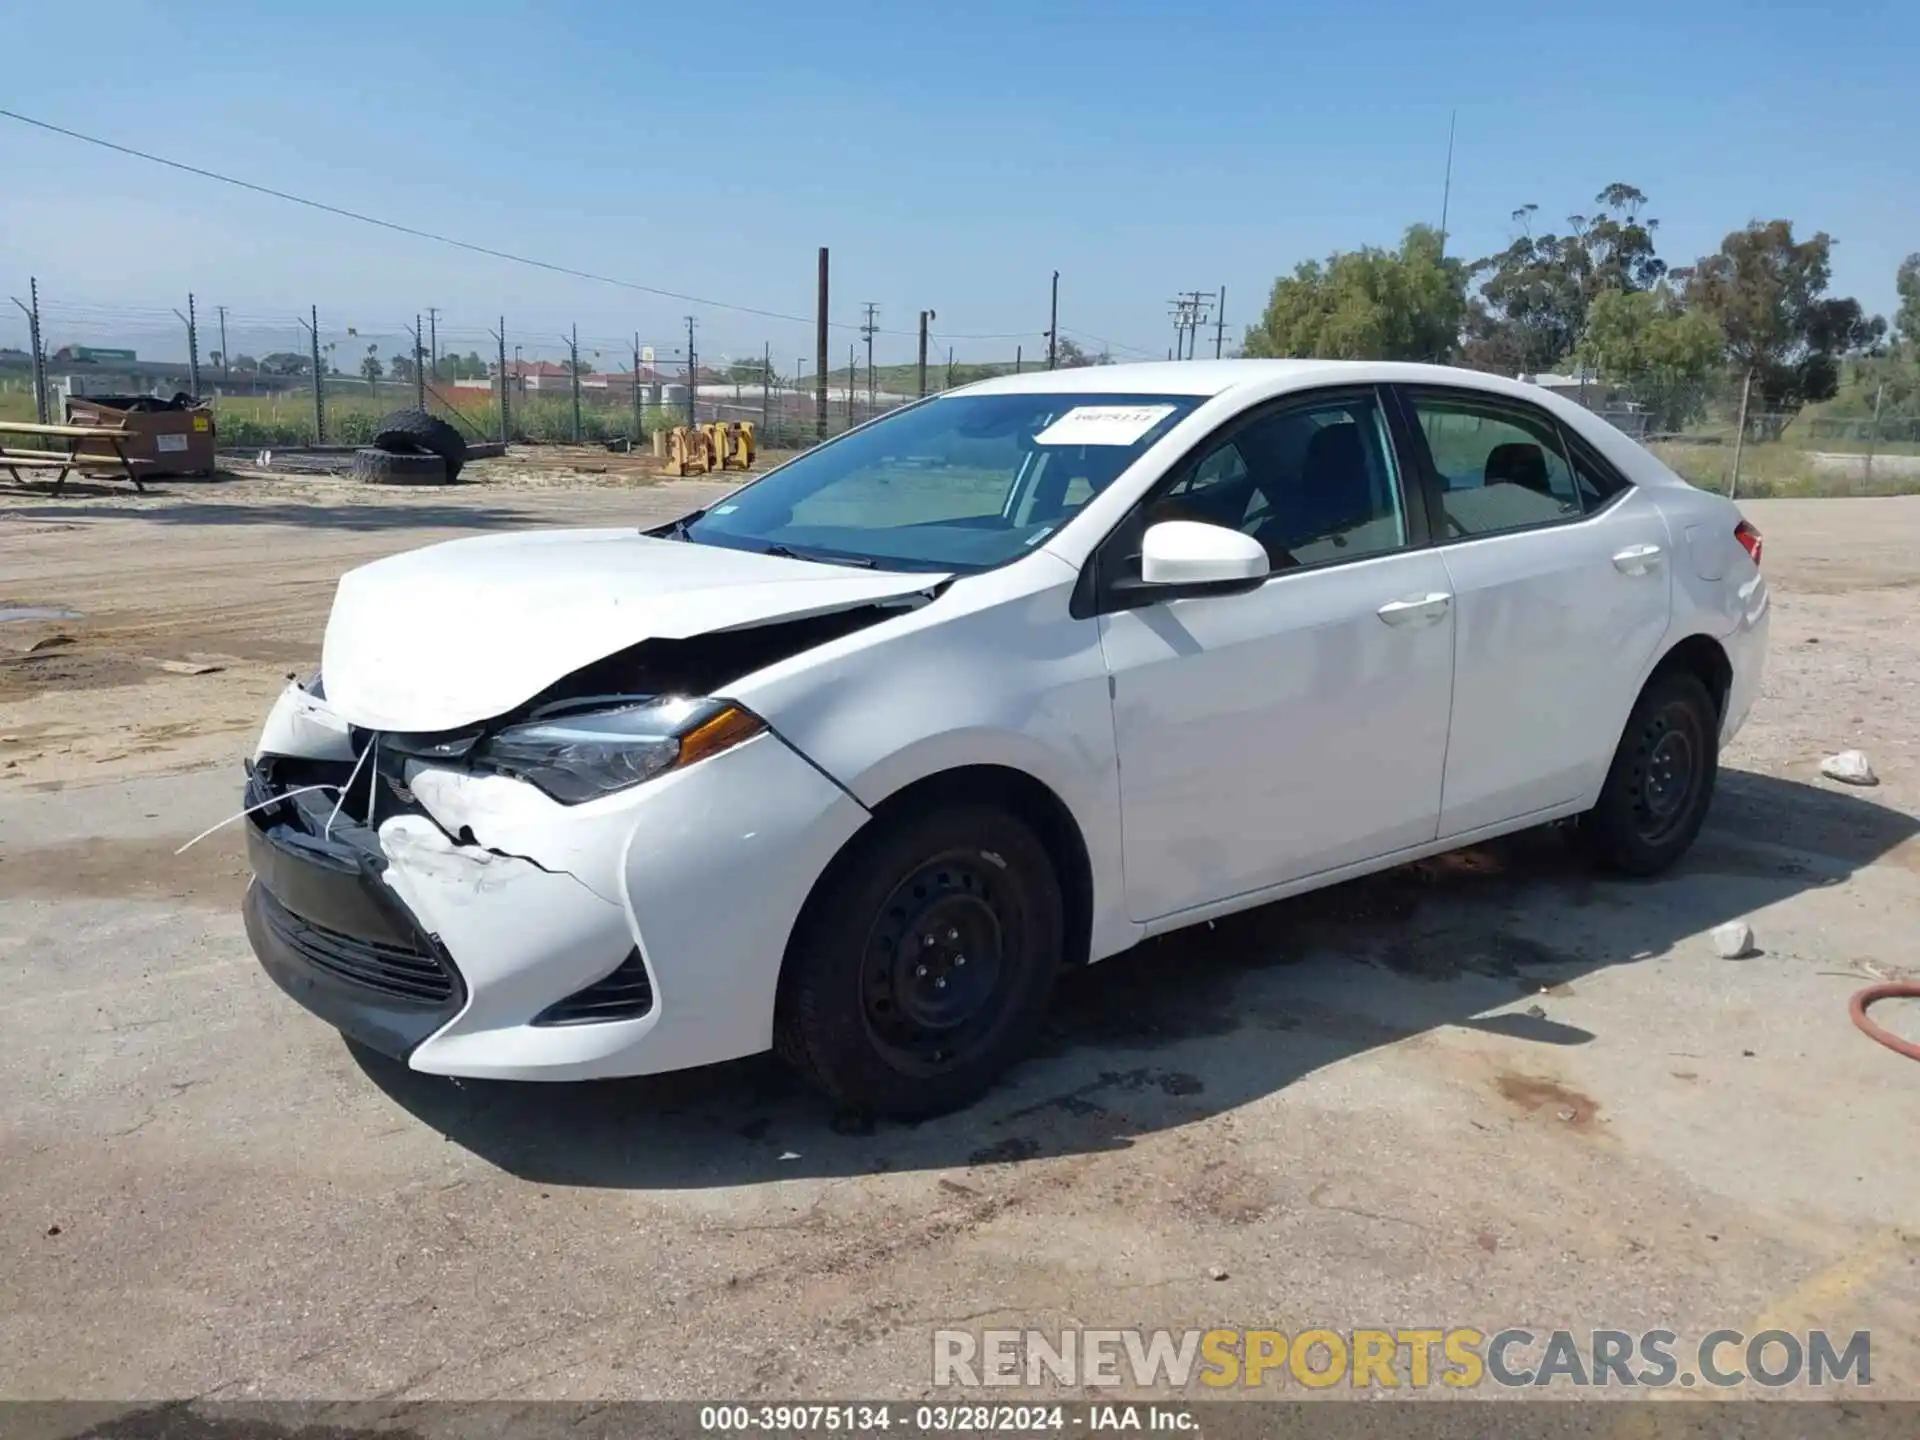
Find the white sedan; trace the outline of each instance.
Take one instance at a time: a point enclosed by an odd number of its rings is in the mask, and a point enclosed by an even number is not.
[[[435,545],[357,568],[340,580],[317,676],[280,696],[248,769],[251,941],[265,970],[294,998],[356,1040],[436,1075],[561,1080],[654,1073],[776,1049],[839,1101],[871,1112],[919,1116],[967,1103],[1029,1047],[1060,969],[1111,957],[1151,935],[1525,827],[1566,819],[1599,863],[1636,875],[1661,871],[1689,848],[1712,798],[1718,750],[1744,722],[1760,682],[1769,616],[1759,535],[1728,501],[1694,488],[1592,413],[1525,384],[1447,368],[1377,363],[1230,361],[1091,368],[998,378],[904,408],[809,452],[669,527],[507,533]]]

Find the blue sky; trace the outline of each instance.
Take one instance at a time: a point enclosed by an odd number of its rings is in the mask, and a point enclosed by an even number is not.
[[[911,359],[916,310],[934,308],[935,354],[990,359],[1042,348],[1050,270],[1061,269],[1061,328],[1093,348],[1162,355],[1172,339],[1166,301],[1177,289],[1227,287],[1230,341],[1283,270],[1333,249],[1395,241],[1406,223],[1439,219],[1449,111],[1459,112],[1450,222],[1453,252],[1478,256],[1507,242],[1519,203],[1559,218],[1617,179],[1647,191],[1668,259],[1686,262],[1750,218],[1785,217],[1836,236],[1835,289],[1889,312],[1900,257],[1920,248],[1919,4],[1874,0],[1844,6],[1704,0],[1586,6],[1362,0],[884,3],[625,5],[590,0],[194,5],[95,0],[82,20],[61,4],[9,4],[0,18],[3,108],[327,201],[587,270],[798,317],[812,314],[815,247],[832,247],[835,322],[851,328],[867,300],[880,304],[879,360]],[[291,316],[314,302],[337,341],[396,335],[417,309],[441,308],[443,340],[477,349],[500,313],[529,354],[555,355],[568,322],[604,360],[633,332],[665,351],[697,313],[701,355],[812,355],[811,325],[684,303],[527,269],[313,213],[0,120],[0,276],[14,295],[36,274],[49,303],[49,342],[132,340],[164,354],[186,291],[233,312],[236,351],[295,339]],[[10,304],[0,343],[18,343],[24,327]],[[841,365],[853,330],[836,328],[831,349]]]

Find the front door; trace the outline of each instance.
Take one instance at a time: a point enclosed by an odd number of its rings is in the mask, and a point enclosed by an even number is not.
[[[1404,392],[1416,452],[1424,449],[1430,512],[1455,599],[1455,683],[1440,835],[1457,836],[1566,804],[1597,791],[1611,762],[1638,688],[1670,624],[1672,544],[1664,517],[1653,500],[1567,436],[1550,415],[1530,405],[1472,393],[1422,388]]]
[[[1180,517],[1233,525],[1265,543],[1275,573],[1255,591],[1110,609],[1100,618],[1119,755],[1126,893],[1131,917],[1150,920],[1433,840],[1437,828],[1452,684],[1453,612],[1446,568],[1433,548],[1417,548],[1379,397],[1366,390],[1295,398],[1253,415],[1202,451],[1118,530],[1102,551],[1101,563],[1123,565],[1149,523]]]

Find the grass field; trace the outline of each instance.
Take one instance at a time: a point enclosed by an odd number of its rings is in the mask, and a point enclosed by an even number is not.
[[[1864,457],[1864,447],[1844,442],[1817,442],[1798,444],[1789,439],[1777,442],[1749,443],[1740,449],[1738,495],[1748,498],[1816,498],[1870,494],[1887,495],[1920,493],[1920,444],[1892,444],[1877,446],[1871,481],[1866,478],[1863,465],[1815,457]],[[1725,493],[1732,475],[1734,448],[1731,443],[1678,442],[1656,442],[1651,448],[1670,468],[1695,485]]]

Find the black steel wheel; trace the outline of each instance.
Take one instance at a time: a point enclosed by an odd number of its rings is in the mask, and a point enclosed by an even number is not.
[[[872,1114],[917,1117],[957,1108],[976,1097],[1029,1048],[1043,1017],[1063,945],[1063,905],[1052,861],[1032,831],[1013,814],[987,806],[954,806],[878,824],[835,863],[812,896],[787,958],[776,1015],[776,1048],[820,1089],[849,1105]]]
[[[1699,715],[1685,700],[1672,700],[1648,717],[1642,745],[1636,750],[1634,776],[1636,784],[1633,807],[1637,836],[1648,845],[1658,845],[1686,823],[1707,775],[1701,762],[1706,745]]]
[[[1708,812],[1717,775],[1718,710],[1703,683],[1691,673],[1669,670],[1651,679],[1632,711],[1596,807],[1579,819],[1578,834],[1593,858],[1607,868],[1634,875],[1653,875],[1671,866],[1691,846]]]

